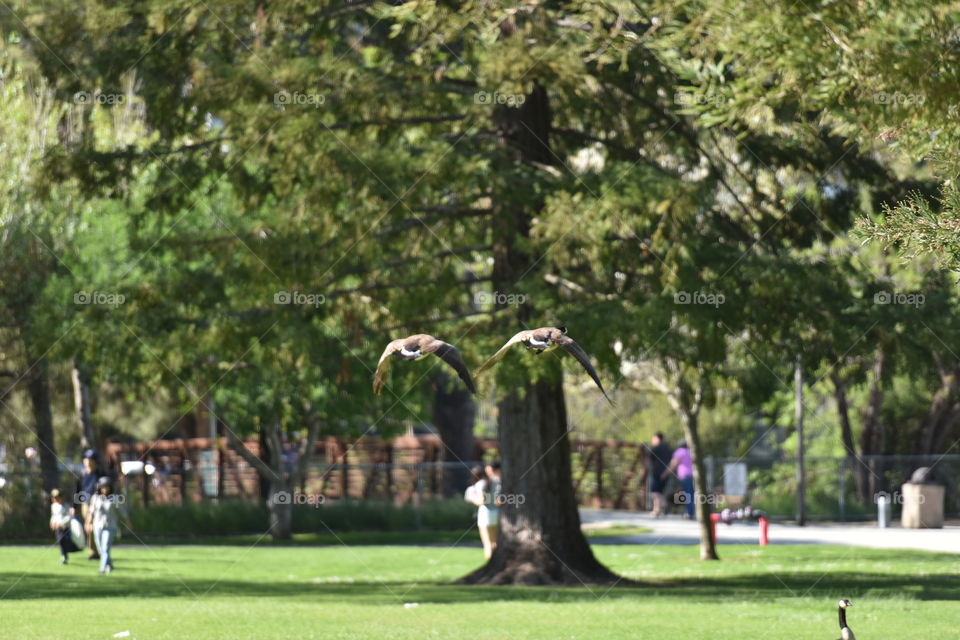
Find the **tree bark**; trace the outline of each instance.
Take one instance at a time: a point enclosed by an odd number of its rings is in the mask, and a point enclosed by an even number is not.
[[[693,464],[694,474],[694,491],[695,511],[700,532],[700,559],[705,560],[718,560],[715,541],[712,534],[710,493],[703,463],[703,454],[699,431],[699,414],[703,401],[704,379],[705,373],[702,368],[697,370],[697,377],[694,388],[689,384],[679,363],[672,358],[665,358],[662,364],[670,379],[664,381],[650,376],[650,381],[667,399],[681,421]]]
[[[841,441],[847,456],[855,456],[856,452],[852,428],[849,416],[849,403],[846,394],[846,384],[835,371],[831,373],[831,378],[834,388],[834,396],[837,406],[838,418],[841,429]]]
[[[882,384],[885,361],[885,353],[882,346],[877,353],[873,364],[871,385],[868,397],[868,401],[864,411],[861,439],[861,451],[864,456],[882,455],[885,443],[884,425],[882,423],[882,406],[884,398],[884,390]],[[878,473],[876,462],[872,460],[866,465],[860,465],[859,470],[863,477],[861,499],[868,503],[877,492],[883,488],[877,485],[882,473]]]
[[[30,368],[28,390],[31,401],[39,453],[42,481],[42,487],[46,498],[54,488],[58,488],[60,480],[50,401],[47,362],[42,358],[33,362]]]
[[[288,540],[292,538],[292,521],[295,492],[307,472],[315,449],[315,445],[321,428],[321,422],[308,415],[304,417],[310,425],[305,439],[298,451],[298,459],[292,471],[286,472],[283,462],[283,452],[279,424],[260,428],[261,442],[267,441],[269,454],[266,461],[255,455],[246,447],[232,428],[224,424],[228,445],[259,473],[261,482],[265,482],[267,487],[267,504],[269,516],[269,532],[274,540]]]
[[[797,440],[797,466],[796,470],[797,490],[796,520],[797,526],[806,526],[806,494],[805,451],[803,389],[803,382],[802,361],[799,353],[796,358],[795,371],[795,416]]]
[[[699,436],[699,413],[692,411],[682,411],[680,415],[694,467],[694,476],[695,510],[700,531],[700,560],[718,560],[715,541],[712,534],[711,514],[712,510],[709,498],[710,494],[703,462],[701,442]]]
[[[266,428],[266,433],[270,448],[270,460],[273,473],[270,474],[269,497],[267,503],[270,515],[270,533],[274,540],[290,540],[292,536],[292,499],[291,488],[296,486],[284,469],[283,453],[283,447],[280,435],[280,426],[279,422]]]
[[[435,391],[432,420],[439,432],[443,448],[443,459],[448,465],[443,468],[443,493],[445,497],[450,497],[462,495],[470,480],[470,463],[473,456],[474,439],[473,430],[476,414],[476,405],[468,390],[444,373],[438,373],[433,377]]]
[[[74,403],[81,439],[81,445],[82,449],[96,448],[96,439],[92,421],[89,388],[86,376],[82,369],[82,365],[75,360],[73,364],[71,376],[74,396]]]
[[[276,480],[270,483],[270,494],[267,501],[269,516],[269,530],[273,540],[290,540],[292,536],[293,496],[290,485],[282,480]]]
[[[499,436],[503,462],[502,474],[504,503],[500,511],[500,528],[498,544],[490,561],[484,566],[463,578],[461,582],[469,584],[490,584],[557,585],[614,584],[620,579],[598,562],[581,531],[578,511],[571,478],[571,457],[565,409],[560,379],[541,379],[522,390],[511,391],[499,404]]]
[[[921,427],[917,453],[923,455],[934,454],[945,432],[949,430],[955,423],[958,417],[956,412],[958,388],[960,384],[960,363],[955,363],[952,368],[947,368],[938,356],[934,354],[939,374],[940,384],[932,399],[931,403]]]
[[[596,560],[581,530],[573,483],[560,360],[549,360],[551,372],[510,391],[499,403],[498,428],[502,461],[503,493],[508,499],[501,509],[498,545],[488,563],[460,580],[470,584],[555,584],[560,585],[613,584],[620,579]],[[553,166],[557,161],[549,146],[551,115],[547,91],[537,84],[519,108],[499,107],[494,112],[494,122],[509,157],[499,157],[508,173],[518,164],[540,163]],[[493,244],[493,283],[497,291],[512,291],[538,262],[523,247],[529,236],[530,222],[542,204],[511,205],[512,194],[504,193],[494,200],[494,214],[491,219]],[[521,305],[516,311],[516,321],[523,325],[533,314],[532,305]],[[500,25],[505,38],[511,30]]]
[[[838,417],[841,429],[841,440],[848,459],[850,469],[854,471],[854,478],[857,495],[863,495],[864,490],[863,483],[864,479],[859,467],[864,464],[857,455],[853,432],[849,414],[849,404],[846,393],[846,383],[835,370],[831,374],[831,378],[834,388],[834,395],[837,407]]]

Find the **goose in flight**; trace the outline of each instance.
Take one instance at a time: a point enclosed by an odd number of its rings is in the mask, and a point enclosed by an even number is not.
[[[589,356],[573,339],[566,335],[566,327],[543,327],[535,329],[521,331],[515,335],[484,363],[480,367],[474,374],[478,376],[498,362],[513,345],[520,343],[530,350],[534,351],[538,354],[548,350],[560,347],[569,353],[580,363],[596,384],[610,404],[614,405],[606,393],[595,370],[591,364]]]
[[[476,394],[476,389],[469,371],[458,350],[448,343],[426,334],[417,334],[408,337],[391,341],[384,350],[380,358],[374,375],[373,388],[374,392],[379,395],[385,383],[386,376],[392,356],[398,357],[404,360],[417,360],[432,354],[438,357],[452,367],[463,381],[470,392]]]

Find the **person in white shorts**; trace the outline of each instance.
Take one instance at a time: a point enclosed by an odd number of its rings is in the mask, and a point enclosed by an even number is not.
[[[485,476],[481,476],[478,469],[474,471],[474,477],[479,479],[465,492],[465,499],[478,506],[477,521],[484,552],[485,558],[489,559],[496,547],[499,521],[499,504],[498,499],[501,492],[500,462],[493,462],[487,464],[484,470]]]

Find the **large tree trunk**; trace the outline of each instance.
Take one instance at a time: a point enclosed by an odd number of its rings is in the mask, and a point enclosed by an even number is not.
[[[92,423],[89,386],[81,364],[74,360],[71,377],[74,395],[74,403],[81,439],[81,445],[82,449],[96,448],[96,439]]]
[[[438,373],[434,378],[435,393],[432,420],[439,432],[443,448],[443,461],[449,464],[443,468],[443,494],[447,497],[462,495],[470,481],[470,465],[474,444],[473,430],[476,414],[476,406],[470,393],[458,381],[454,381],[444,373]]]
[[[462,579],[467,584],[552,584],[614,583],[619,579],[596,560],[580,528],[579,513],[573,489],[569,441],[559,360],[552,360],[552,373],[512,390],[499,403],[498,428],[503,468],[503,491],[508,500],[502,507],[497,548],[487,564]],[[511,201],[513,193],[503,193],[495,202],[493,221],[493,285],[501,292],[516,291],[519,281],[529,276],[540,259],[530,256],[525,246],[530,230],[530,222],[541,204],[520,205]],[[551,116],[548,95],[544,87],[536,85],[519,108],[500,107],[494,111],[494,121],[509,158],[500,158],[500,162],[556,164],[556,158],[549,147]],[[511,326],[524,325],[533,315],[532,305],[520,305]],[[505,38],[512,33],[509,22],[500,25]]]
[[[32,363],[28,384],[28,390],[31,401],[38,446],[40,461],[43,490],[46,498],[54,488],[58,488],[60,480],[50,401],[47,362],[42,358]]]
[[[542,378],[523,390],[511,391],[499,404],[498,428],[503,464],[502,474],[504,503],[500,511],[500,528],[498,544],[489,563],[460,580],[469,584],[579,585],[590,584],[612,584],[620,579],[596,560],[582,532],[571,477],[571,456],[561,381]]]

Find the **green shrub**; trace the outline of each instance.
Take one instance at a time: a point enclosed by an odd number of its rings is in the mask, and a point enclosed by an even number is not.
[[[49,514],[49,506],[45,505],[39,490],[28,493],[24,483],[17,481],[9,481],[0,494],[0,539],[16,539],[53,537],[48,528]]]
[[[474,517],[474,507],[459,499],[426,501],[419,510],[412,505],[396,506],[391,502],[359,500],[339,501],[317,507],[302,505],[293,506],[293,533],[322,533],[348,531],[398,531],[464,529],[469,527]],[[131,518],[134,530],[138,536],[215,536],[264,532],[269,526],[268,508],[262,503],[233,500],[218,502],[187,503],[182,506],[158,505],[131,510]]]
[[[220,502],[204,502],[194,503],[188,502],[182,505],[154,505],[144,508],[130,508],[130,516],[133,529],[137,535],[179,535],[200,536],[223,535],[264,531],[269,527],[267,507],[260,503],[236,500],[229,500]]]

